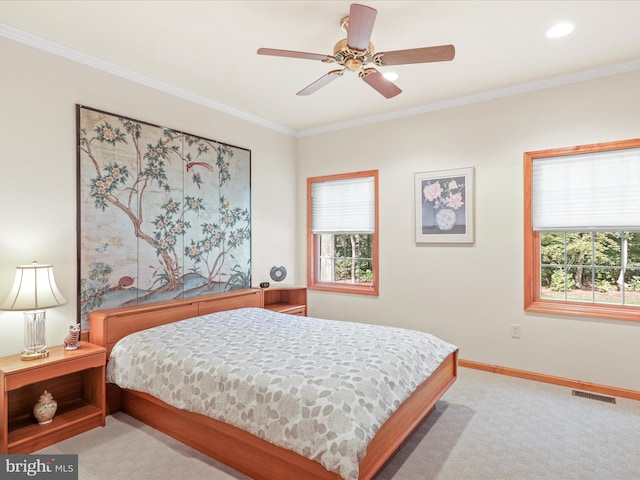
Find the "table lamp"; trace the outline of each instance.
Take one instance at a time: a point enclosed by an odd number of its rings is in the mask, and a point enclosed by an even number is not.
[[[8,296],[0,306],[0,310],[17,311],[24,311],[24,337],[25,349],[21,355],[21,360],[31,360],[45,357],[50,354],[45,348],[46,344],[45,337],[45,309],[65,305],[67,301],[60,292],[55,282],[52,265],[33,262],[33,264],[17,266],[14,284]]]

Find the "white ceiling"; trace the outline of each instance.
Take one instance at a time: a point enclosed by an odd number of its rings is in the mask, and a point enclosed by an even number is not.
[[[309,97],[295,96],[298,91],[337,66],[316,61],[256,55],[257,48],[264,47],[333,55],[333,45],[345,36],[338,23],[349,11],[351,1],[62,1],[0,0],[0,35],[61,55],[239,116],[289,134],[298,136],[542,88],[624,71],[640,70],[640,1],[544,1],[540,0],[484,1],[359,1],[378,10],[372,38],[377,52],[454,43],[457,52],[454,61],[378,68],[383,71],[394,69],[401,77],[395,82],[404,92],[387,100],[356,76],[348,72]],[[572,35],[558,39],[545,38],[545,31],[559,21],[572,21],[576,27]]]

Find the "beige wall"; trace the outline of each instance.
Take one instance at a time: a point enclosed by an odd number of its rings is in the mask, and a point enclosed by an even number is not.
[[[3,300],[10,288],[16,265],[37,261],[54,265],[57,284],[70,303],[47,312],[47,344],[61,344],[69,324],[76,321],[76,140],[75,105],[81,104],[246,148],[252,150],[253,285],[269,278],[269,269],[274,265],[286,265],[290,273],[289,281],[295,283],[295,176],[295,139],[289,136],[97,70],[0,38],[0,57],[3,63],[0,78],[0,125],[1,144],[0,155],[0,294]],[[0,312],[0,356],[20,352],[22,348],[23,315],[19,312]]]
[[[640,324],[547,315],[532,315],[523,313],[522,155],[524,151],[640,137],[640,72],[635,72],[331,133],[295,139],[263,127],[8,40],[0,39],[0,56],[3,60],[0,95],[0,131],[3,139],[0,154],[0,297],[8,292],[16,265],[35,261],[54,263],[58,284],[70,304],[48,311],[47,340],[50,345],[60,344],[69,323],[76,319],[76,208],[75,103],[202,135],[252,150],[253,258],[253,285],[265,280],[272,265],[288,266],[288,283],[305,283],[306,177],[376,168],[380,170],[381,221],[381,294],[378,298],[310,292],[310,313],[315,316],[390,324],[430,331],[461,346],[461,358],[640,391],[636,365],[640,364]],[[413,237],[413,173],[470,166],[476,167],[476,243],[472,246],[416,246]],[[0,311],[0,356],[19,352],[22,347],[22,313]],[[522,339],[510,339],[510,327],[513,322],[522,326]]]
[[[640,71],[375,124],[298,139],[297,201],[303,206],[306,201],[306,177],[370,169],[380,170],[380,249],[381,277],[379,298],[309,292],[310,314],[321,317],[389,324],[429,331],[460,346],[460,358],[640,391],[640,375],[636,372],[640,361],[640,323],[528,314],[523,309],[523,152],[534,150],[640,137]],[[416,246],[413,235],[414,172],[475,166],[476,186],[475,204],[476,240],[474,246]],[[298,209],[298,278],[305,278],[305,210]],[[510,338],[510,324],[521,324],[522,339]]]

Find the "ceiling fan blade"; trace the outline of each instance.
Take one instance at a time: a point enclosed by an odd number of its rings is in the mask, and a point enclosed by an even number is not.
[[[337,78],[343,74],[344,70],[334,70],[329,72],[297,93],[297,95],[302,96],[310,95],[329,83]]]
[[[347,45],[352,49],[365,52],[368,48],[377,12],[375,9],[364,5],[356,4],[352,4],[350,9],[347,32]]]
[[[327,61],[331,60],[333,57],[327,55],[303,52],[284,50],[265,48],[261,48],[257,50],[258,54],[293,58],[297,58],[314,60]]]
[[[376,64],[381,65],[397,65],[432,62],[445,61],[449,61],[453,59],[455,55],[455,49],[453,45],[443,45],[441,46],[436,46],[386,52],[379,52],[376,56]]]
[[[366,68],[360,75],[363,80],[387,99],[391,98],[401,93],[403,91],[392,82],[386,79],[378,70],[371,68]]]

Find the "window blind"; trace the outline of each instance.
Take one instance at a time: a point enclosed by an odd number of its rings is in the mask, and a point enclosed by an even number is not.
[[[543,231],[640,231],[640,148],[629,149],[545,158],[534,159],[532,167],[532,222],[534,230]]]
[[[374,176],[316,182],[312,183],[312,232],[316,234],[365,233],[373,233],[375,229],[375,195]]]

